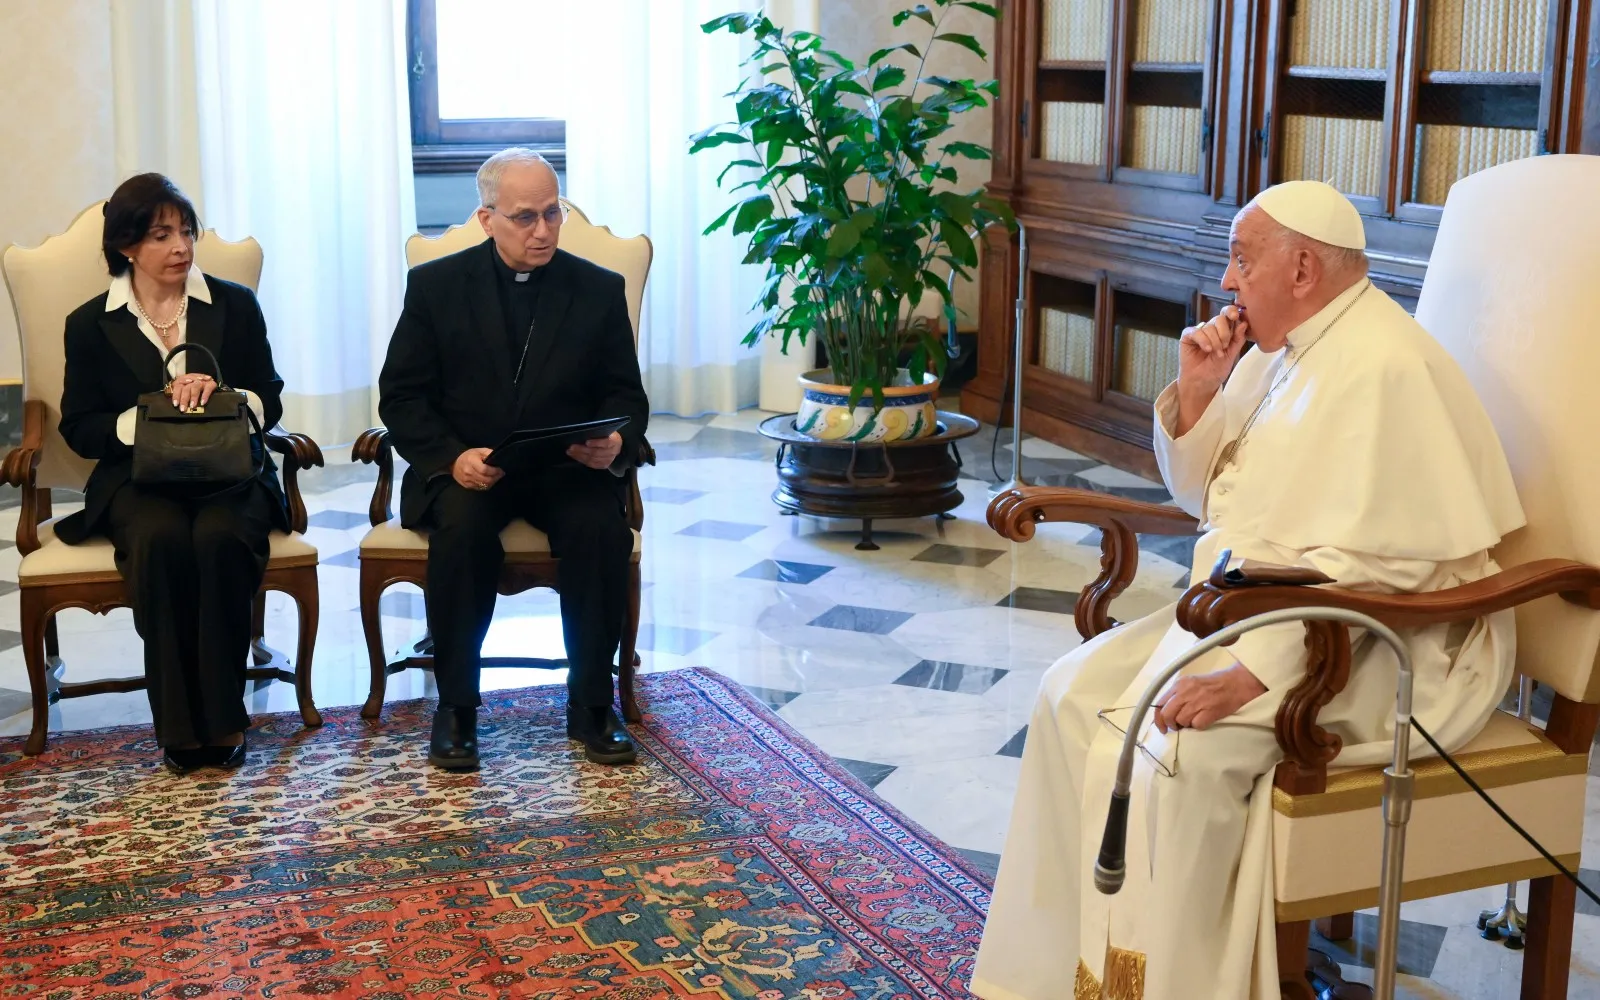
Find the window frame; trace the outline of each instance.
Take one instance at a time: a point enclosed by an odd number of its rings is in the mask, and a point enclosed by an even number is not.
[[[510,145],[526,146],[540,152],[559,172],[565,169],[566,121],[549,118],[506,119],[439,119],[436,0],[407,0],[407,40],[406,71],[410,101],[413,173],[421,174],[474,172],[488,156]]]

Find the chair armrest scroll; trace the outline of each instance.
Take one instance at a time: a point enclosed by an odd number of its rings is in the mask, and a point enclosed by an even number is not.
[[[352,460],[366,464],[376,464],[378,468],[378,477],[369,507],[369,523],[375,527],[387,522],[392,516],[390,505],[393,489],[394,470],[392,448],[387,430],[383,428],[373,428],[361,433],[352,449]]]
[[[1125,591],[1137,573],[1139,555],[1137,534],[1186,535],[1198,533],[1199,525],[1193,517],[1176,508],[1130,500],[1108,494],[1068,488],[1024,486],[997,495],[987,508],[988,523],[996,532],[1013,541],[1027,541],[1033,537],[1038,523],[1048,521],[1088,524],[1101,528],[1101,574],[1083,588],[1074,609],[1075,625],[1085,641],[1119,624],[1108,615],[1111,602]]]
[[[23,556],[40,548],[37,530],[38,523],[50,516],[49,492],[39,490],[36,481],[37,468],[42,458],[44,429],[47,413],[46,404],[41,400],[26,400],[24,408],[22,441],[8,453],[0,467],[0,482],[16,487],[21,491],[21,502],[15,538],[17,548]]]
[[[268,449],[282,456],[281,471],[290,511],[290,525],[292,532],[301,533],[307,529],[307,513],[297,476],[300,470],[324,466],[324,458],[319,447],[312,438],[306,435],[274,429],[266,432],[263,436]]]

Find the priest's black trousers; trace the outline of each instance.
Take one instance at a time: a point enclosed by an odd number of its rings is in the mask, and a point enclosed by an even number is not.
[[[527,478],[508,476],[487,491],[468,490],[451,480],[433,499],[422,521],[430,535],[427,577],[427,619],[434,646],[434,671],[441,706],[479,707],[480,649],[491,622],[504,555],[498,534],[515,518],[522,517],[546,534],[558,563],[557,585],[569,669],[568,686],[570,706],[597,708],[613,704],[612,663],[619,644],[626,611],[628,571],[633,542],[622,504],[621,482],[607,472],[574,466]]]

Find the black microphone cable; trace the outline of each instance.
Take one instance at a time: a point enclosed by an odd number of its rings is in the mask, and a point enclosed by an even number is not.
[[[1498,816],[1530,845],[1538,851],[1541,856],[1595,903],[1600,905],[1600,895],[1582,882],[1576,874],[1569,870],[1507,813],[1439,744],[1413,716],[1411,722],[1412,726],[1434,750]]]

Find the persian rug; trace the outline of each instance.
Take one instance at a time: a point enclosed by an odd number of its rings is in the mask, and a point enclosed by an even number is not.
[[[20,738],[0,741],[0,996],[43,1000],[329,996],[379,1000],[432,1000],[436,998],[858,1000],[964,997],[990,895],[985,877],[881,801],[732,682],[702,670],[640,676],[645,723],[633,728],[641,760],[624,769],[591,765],[564,735],[564,687],[554,686],[485,695],[482,771],[452,776],[424,763],[431,702],[390,703],[380,723],[361,720],[355,708],[326,712],[322,729],[304,731],[294,713],[260,718],[243,771],[173,777],[163,770],[148,728],[128,727],[57,736],[41,758],[23,758]]]

